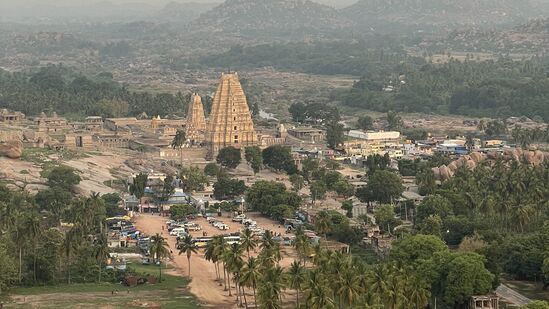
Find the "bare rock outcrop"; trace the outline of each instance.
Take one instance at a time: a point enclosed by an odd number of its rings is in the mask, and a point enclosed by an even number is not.
[[[4,156],[13,159],[20,159],[23,153],[23,145],[21,141],[6,141],[8,142],[0,143],[0,156]]]

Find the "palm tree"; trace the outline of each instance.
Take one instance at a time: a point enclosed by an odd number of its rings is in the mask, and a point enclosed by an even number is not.
[[[39,217],[37,213],[33,212],[28,214],[26,218],[26,229],[29,236],[31,240],[33,248],[33,271],[34,283],[36,284],[37,279],[36,276],[36,248],[37,240],[41,233],[42,232],[41,227],[41,222]]]
[[[188,272],[190,278],[191,272],[191,265],[190,261],[192,253],[193,253],[197,254],[198,250],[195,243],[194,243],[191,235],[186,235],[180,242],[179,252],[179,256],[185,252],[188,260]]]
[[[342,302],[350,308],[352,307],[354,302],[360,297],[361,291],[360,287],[359,278],[355,270],[351,269],[345,269],[339,277],[337,281],[337,285],[338,287],[337,292]]]
[[[267,269],[261,281],[260,287],[258,292],[260,305],[260,308],[272,309],[276,309],[281,308],[281,301],[282,291],[284,288],[283,271],[280,266],[276,266],[271,268]]]
[[[318,216],[315,221],[315,227],[318,233],[323,234],[325,239],[327,238],[327,234],[331,229],[331,224],[332,224],[330,215],[325,211],[323,211],[318,214]]]
[[[430,294],[429,290],[424,287],[424,285],[419,283],[417,278],[412,277],[411,280],[406,282],[406,298],[408,302],[412,305],[414,309],[422,309],[426,307],[428,303],[430,298]]]
[[[247,252],[247,256],[249,260],[250,257],[250,250],[252,250],[256,248],[257,244],[257,242],[252,231],[251,230],[246,228],[245,230],[240,233],[241,245]]]
[[[227,245],[223,236],[221,235],[213,236],[212,243],[214,243],[214,254],[217,258],[218,260],[222,262],[223,274],[223,283],[225,286],[225,292],[227,289],[227,285],[226,272],[227,270],[225,262],[225,256],[227,249]]]
[[[109,257],[108,242],[107,238],[105,234],[100,234],[98,238],[95,240],[94,249],[94,256],[98,262],[99,264],[99,276],[98,281],[101,282],[101,280],[103,269],[103,263],[105,259]]]
[[[305,282],[305,270],[303,266],[299,262],[294,260],[289,269],[287,273],[287,280],[289,288],[295,289],[297,293],[296,298],[296,308],[299,308],[299,294],[302,289]]]
[[[233,243],[225,253],[223,258],[224,258],[226,268],[229,275],[232,274],[239,273],[243,263],[242,254],[243,250],[238,243]],[[229,295],[231,295],[230,278],[229,280]],[[238,289],[238,282],[236,282],[237,295],[239,294]]]
[[[260,247],[262,250],[266,248],[272,248],[275,244],[276,243],[273,238],[273,234],[272,231],[266,229],[260,243]]]
[[[294,246],[304,266],[305,266],[306,258],[308,255],[311,249],[310,242],[307,236],[303,233],[302,229],[297,229],[295,234],[296,236],[294,242]]]
[[[215,247],[216,245],[214,240],[208,242],[205,248],[204,254],[204,258],[208,261],[210,261],[214,263],[216,274],[216,280],[220,281],[220,278],[218,266],[219,257],[215,254]]]
[[[335,301],[331,298],[329,289],[321,270],[317,268],[311,271],[309,271],[306,280],[306,289],[308,292],[306,302],[307,308],[314,309],[329,309],[335,307]]]
[[[151,240],[152,244],[150,248],[150,251],[154,258],[158,261],[159,265],[159,282],[163,281],[162,280],[162,271],[161,273],[162,260],[170,255],[169,245],[164,237],[157,233],[157,234],[151,237]]]
[[[73,253],[77,250],[78,245],[80,242],[79,236],[81,232],[80,231],[80,225],[76,225],[64,235],[65,237],[62,245],[62,249],[64,254],[67,259],[67,264],[68,284],[71,285],[71,266],[72,262],[71,258]]]
[[[262,274],[260,270],[259,263],[257,259],[253,257],[250,257],[244,266],[242,270],[241,283],[242,284],[247,287],[252,287],[253,291],[255,307],[257,308],[257,298],[256,294],[257,284]]]
[[[180,157],[181,163],[183,163],[182,148],[186,141],[186,135],[185,131],[181,130],[177,130],[176,134],[174,138],[171,143],[171,147],[174,149],[178,148],[180,151]]]

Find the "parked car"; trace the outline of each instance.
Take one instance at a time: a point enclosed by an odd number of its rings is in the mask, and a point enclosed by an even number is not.
[[[170,230],[170,235],[172,236],[176,236],[181,232],[186,232],[186,229],[182,227],[178,227],[180,228],[176,228],[171,231]]]
[[[246,216],[243,214],[239,215],[238,215],[232,218],[232,221],[235,222],[241,222],[246,219]]]
[[[218,225],[217,228],[221,230],[228,230],[231,228],[227,225],[222,223]]]

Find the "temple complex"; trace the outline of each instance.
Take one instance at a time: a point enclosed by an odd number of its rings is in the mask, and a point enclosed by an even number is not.
[[[215,157],[220,149],[230,146],[240,148],[257,144],[257,138],[248,104],[237,73],[225,73],[221,75],[221,80],[214,97],[210,116],[208,120],[208,126],[206,140],[208,147],[208,156],[211,158]]]
[[[197,142],[203,142],[206,129],[206,122],[204,114],[204,110],[201,98],[196,92],[191,98],[187,114],[186,131],[186,136],[193,144]]]

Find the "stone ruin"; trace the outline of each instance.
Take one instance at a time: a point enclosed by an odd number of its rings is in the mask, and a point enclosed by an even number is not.
[[[490,152],[486,154],[478,152],[474,152],[469,155],[462,156],[458,159],[446,165],[432,168],[434,174],[436,179],[441,181],[445,181],[450,179],[458,168],[464,166],[469,169],[474,169],[483,161],[488,159],[493,161],[498,159],[502,159],[505,161],[512,161],[512,160],[525,163],[536,166],[541,164],[544,162],[549,161],[549,153],[538,150],[524,150],[518,148],[514,149],[507,149],[502,153],[494,152]]]

